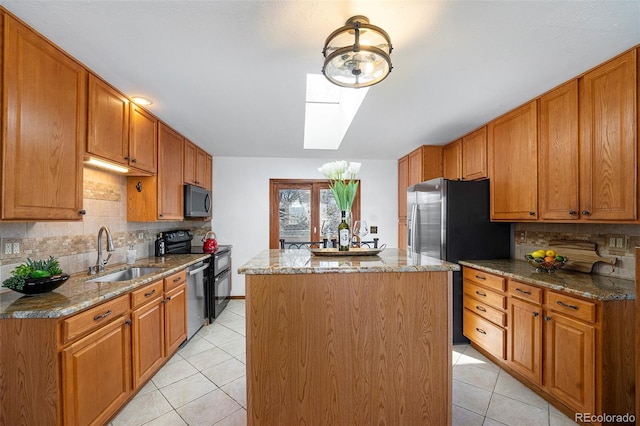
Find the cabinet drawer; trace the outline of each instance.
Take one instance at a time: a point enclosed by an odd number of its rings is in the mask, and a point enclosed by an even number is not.
[[[464,267],[463,274],[463,279],[469,281],[500,291],[505,291],[505,279],[499,276],[480,271],[480,270]]]
[[[530,301],[539,305],[543,303],[543,290],[537,287],[526,284],[516,281],[508,280],[507,286],[509,295],[520,298],[521,299]]]
[[[66,319],[62,321],[62,336],[64,342],[68,342],[113,320],[122,315],[127,315],[129,308],[129,295],[127,294],[106,302]]]
[[[493,308],[488,305],[478,301],[465,295],[463,303],[463,307],[486,319],[500,326],[506,326],[506,313],[499,310]]]
[[[594,323],[596,320],[596,305],[595,303],[576,298],[560,293],[550,291],[546,291],[546,304],[548,308],[565,314],[574,318]]]
[[[505,359],[505,352],[506,332],[503,328],[499,327],[484,319],[465,309],[463,315],[463,332],[466,337],[493,355],[501,359]]]
[[[162,296],[163,290],[163,281],[159,280],[131,293],[131,299],[132,309],[135,309],[140,306],[150,301]]]
[[[164,290],[167,291],[171,290],[185,283],[186,283],[186,270],[183,270],[164,279]]]
[[[491,306],[500,309],[506,309],[506,297],[502,294],[497,293],[481,286],[479,286],[467,281],[463,283],[464,290],[464,294],[469,296],[475,299]]]

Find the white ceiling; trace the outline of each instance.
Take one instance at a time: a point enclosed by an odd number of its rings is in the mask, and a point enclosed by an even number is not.
[[[629,48],[640,43],[640,1],[286,1],[259,0],[207,1],[0,0],[1,4],[129,96],[144,95],[155,100],[149,110],[215,156],[353,158],[366,159],[396,159],[420,145],[446,143]],[[320,73],[323,59],[321,52],[326,37],[350,16],[364,14],[390,34],[394,49],[391,57],[394,69],[388,78],[370,90],[338,151],[303,150],[306,73]]]

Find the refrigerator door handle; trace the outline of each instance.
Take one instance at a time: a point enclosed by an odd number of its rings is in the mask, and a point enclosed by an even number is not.
[[[416,252],[414,245],[415,245],[416,232],[417,230],[416,224],[417,208],[417,204],[413,204],[412,206],[410,218],[410,227],[408,235],[409,240],[407,246],[410,252]]]

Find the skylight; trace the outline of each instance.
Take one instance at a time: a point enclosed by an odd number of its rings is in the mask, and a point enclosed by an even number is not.
[[[318,149],[337,150],[368,91],[369,87],[356,89],[340,87],[330,83],[322,74],[307,74],[307,82],[305,116],[304,149]]]

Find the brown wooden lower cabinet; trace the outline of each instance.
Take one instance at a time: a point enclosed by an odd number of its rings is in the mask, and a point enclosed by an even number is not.
[[[497,364],[573,419],[575,414],[588,413],[594,415],[635,413],[634,328],[629,326],[634,320],[634,300],[615,300],[603,301],[584,298],[506,278],[464,266],[463,274],[464,280],[464,332],[473,346]],[[500,330],[507,338],[500,340]],[[506,311],[501,306],[504,300]]]
[[[182,271],[68,317],[49,319],[0,319],[1,348],[0,353],[0,425],[105,425],[160,368],[186,338],[186,274]]]

